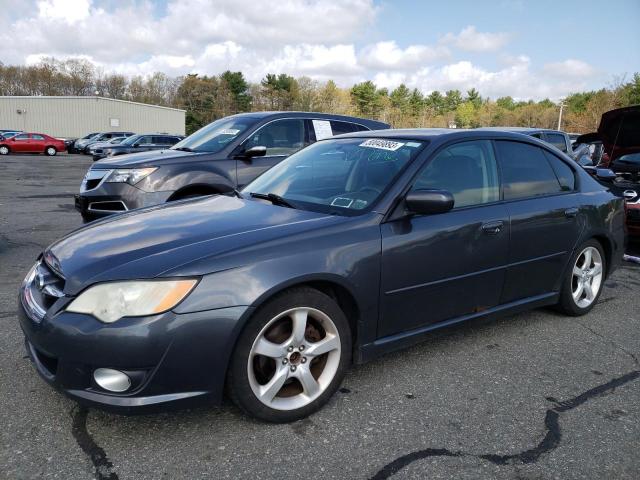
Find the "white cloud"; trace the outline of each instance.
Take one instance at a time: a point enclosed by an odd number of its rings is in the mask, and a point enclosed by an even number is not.
[[[403,49],[398,46],[395,41],[384,41],[365,47],[360,54],[360,60],[363,66],[374,69],[395,70],[405,70],[448,57],[451,54],[445,46],[411,45]]]
[[[574,59],[567,59],[566,61],[544,64],[543,71],[547,74],[556,77],[561,77],[586,78],[594,76],[597,72],[595,68],[589,64],[583,61]]]
[[[448,33],[441,38],[441,43],[450,44],[462,50],[476,52],[485,52],[498,50],[506,45],[510,39],[510,34],[503,32],[478,32],[475,26],[471,25],[462,29],[459,34]]]
[[[285,73],[296,76],[306,75],[319,80],[333,79],[342,87],[371,78],[380,87],[392,89],[401,83],[426,91],[477,88],[483,95],[495,97],[506,95],[522,98],[556,98],[581,88],[597,75],[596,69],[583,61],[571,59],[534,67],[528,57],[501,50],[509,41],[510,34],[502,32],[480,32],[471,24],[457,33],[448,33],[433,44],[418,43],[402,45],[392,39],[368,43],[366,34],[374,30],[379,10],[371,0],[286,0],[278,2],[257,2],[253,0],[169,0],[163,9],[146,0],[21,0],[21,7],[26,13],[5,22],[0,30],[0,43],[12,46],[3,50],[1,60],[6,64],[34,64],[47,55],[62,59],[79,56],[91,61],[103,71],[145,76],[159,70],[171,76],[195,73],[211,75],[227,70],[242,71],[250,81],[257,82],[268,73]],[[469,61],[465,52],[487,52],[494,51],[498,66],[491,68]]]
[[[89,17],[91,4],[90,0],[44,0],[38,2],[38,15],[40,19],[44,21],[52,20],[62,20],[70,24],[76,23]]]

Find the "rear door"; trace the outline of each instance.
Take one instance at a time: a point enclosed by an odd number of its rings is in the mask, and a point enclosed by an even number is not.
[[[506,303],[551,292],[557,288],[558,281],[579,237],[581,230],[579,219],[579,196],[575,188],[574,170],[559,157],[535,145],[516,141],[496,140],[495,144],[500,166],[505,204],[509,214],[511,237],[507,272],[501,303]]]
[[[44,151],[46,140],[44,136],[37,134],[31,134],[30,143],[30,147],[32,152],[36,152],[40,153]]]
[[[247,150],[253,147],[260,146],[266,147],[266,155],[262,157],[255,157],[247,159],[241,158],[236,160],[237,183],[239,188],[244,186],[265,171],[305,146],[308,137],[305,125],[305,120],[301,118],[281,119],[275,120],[257,129],[243,143],[242,150]]]

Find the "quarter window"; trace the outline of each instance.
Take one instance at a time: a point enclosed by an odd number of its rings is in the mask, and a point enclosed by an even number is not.
[[[496,147],[501,167],[504,198],[508,200],[560,193],[563,189],[542,149],[529,144],[509,141],[496,141]]]
[[[551,165],[563,191],[573,191],[575,187],[575,178],[573,170],[563,161],[554,155],[548,152],[543,150],[545,156]]]
[[[259,129],[250,136],[245,144],[245,150],[257,146],[263,146],[267,148],[266,156],[285,155],[289,155],[304,147],[304,124],[303,120],[291,119],[286,120],[277,120]]]
[[[457,208],[494,202],[499,200],[499,186],[497,166],[491,143],[485,140],[464,142],[446,148],[440,152],[430,161],[419,175],[412,188],[413,190],[424,189],[437,189],[449,191],[453,196],[455,201],[454,208]]]

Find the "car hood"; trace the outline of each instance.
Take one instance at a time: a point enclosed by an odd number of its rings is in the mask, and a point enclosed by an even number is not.
[[[180,267],[202,259],[236,253],[243,248],[254,246],[339,222],[347,218],[276,206],[261,201],[240,199],[236,197],[216,196],[170,203],[115,216],[77,230],[50,246],[44,255],[48,262],[66,278],[64,293],[74,295],[92,283],[105,281],[155,277],[165,275],[180,276]],[[211,271],[197,271],[189,270],[189,274],[204,274],[241,265],[211,267]]]
[[[640,106],[637,105],[608,111],[602,114],[599,126],[597,132],[582,135],[576,139],[576,143],[589,143],[600,140],[603,144],[605,152],[609,155],[612,160],[624,154],[636,152],[640,151],[640,131],[636,127],[640,122]]]
[[[97,162],[91,167],[94,169],[128,168],[156,165],[159,162],[164,162],[191,156],[205,155],[207,153],[199,153],[189,152],[178,150],[167,149],[163,150],[157,150],[147,151],[112,157],[108,157]],[[110,148],[114,151],[126,150],[129,146],[116,145]]]

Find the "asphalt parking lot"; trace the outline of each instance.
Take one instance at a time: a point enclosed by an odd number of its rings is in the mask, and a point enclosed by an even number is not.
[[[236,478],[501,478],[517,479],[640,478],[640,361],[640,265],[626,263],[608,280],[598,307],[584,318],[568,318],[544,309],[488,323],[475,323],[438,334],[418,346],[351,369],[339,393],[318,414],[290,425],[269,425],[249,419],[231,405],[144,416],[126,417],[83,409],[50,388],[38,376],[28,360],[15,313],[17,287],[41,250],[54,240],[82,224],[73,207],[73,196],[91,160],[83,156],[63,155],[51,158],[26,155],[0,157],[0,425],[0,479],[44,478],[81,479]]]

